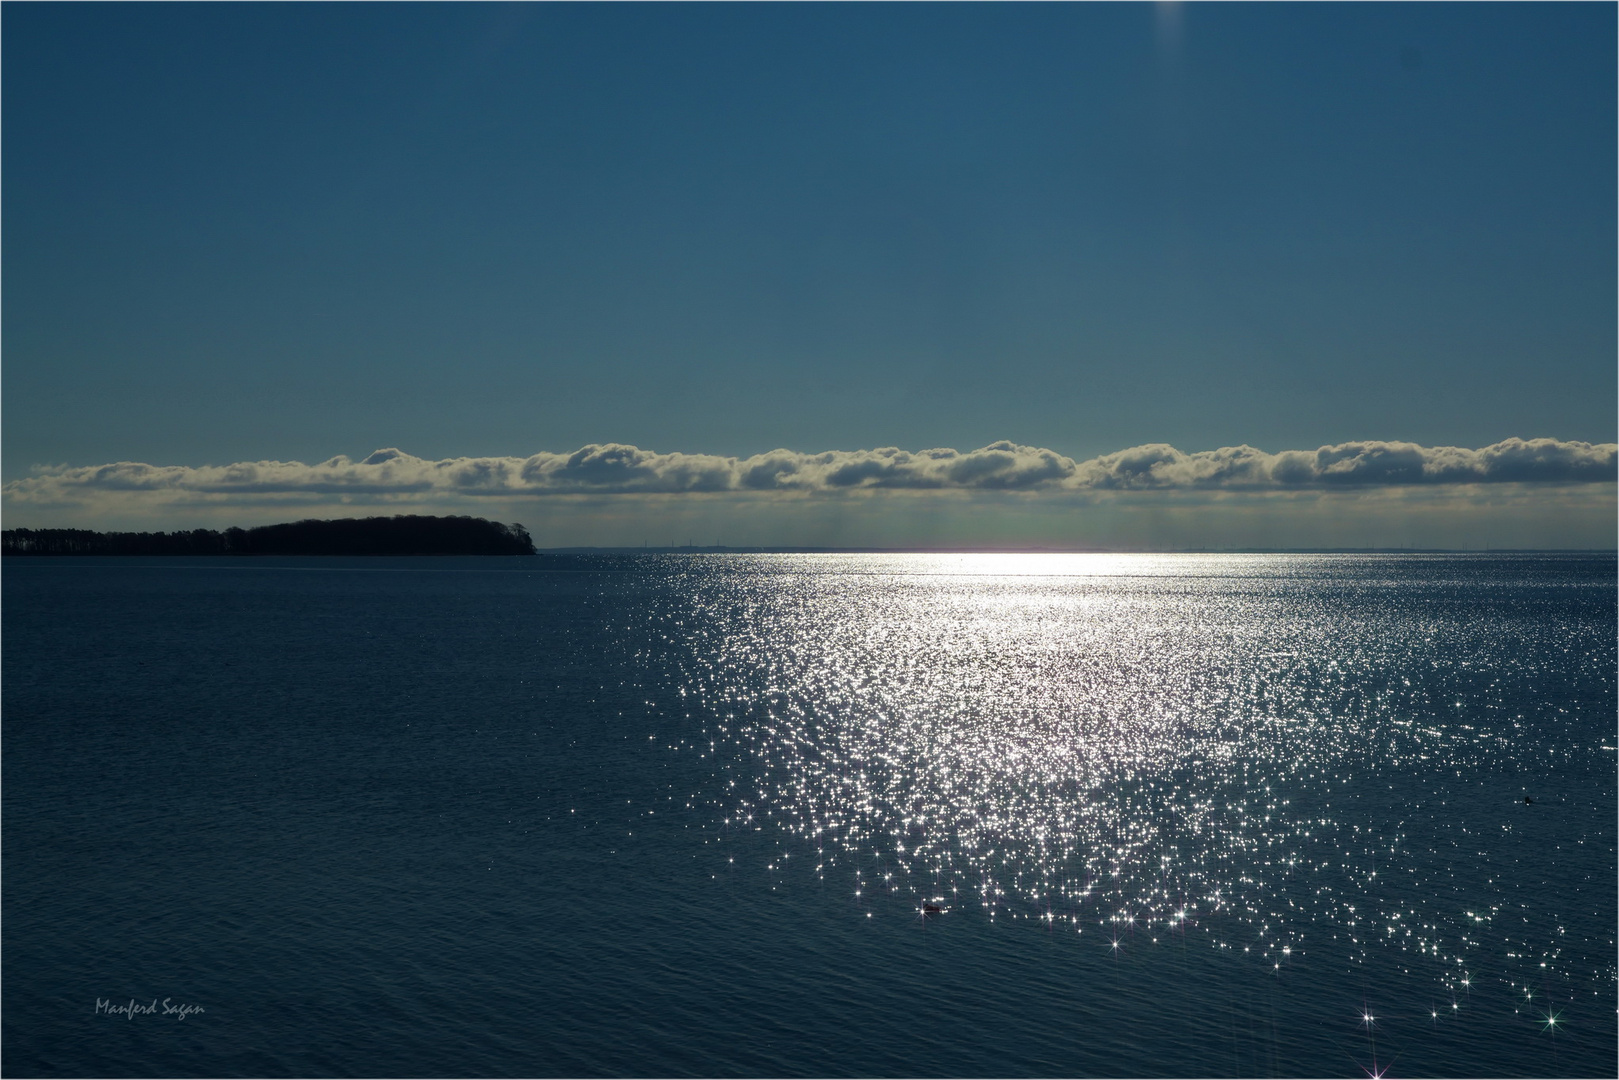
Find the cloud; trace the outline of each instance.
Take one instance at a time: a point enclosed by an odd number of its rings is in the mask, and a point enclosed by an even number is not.
[[[1604,482],[1616,479],[1616,445],[1554,440],[1514,438],[1477,450],[1454,447],[1425,447],[1409,442],[1363,441],[1321,447],[1314,451],[1284,451],[1273,455],[1246,445],[1188,454],[1164,444],[1137,447],[1084,462],[1073,486],[1109,489],[1168,488],[1222,488],[1252,490],[1269,488],[1402,486],[1423,484]]]
[[[1500,483],[1543,484],[1614,482],[1617,445],[1515,437],[1478,450],[1380,441],[1351,442],[1305,451],[1270,453],[1244,445],[1188,454],[1166,444],[1143,445],[1079,462],[1051,450],[1002,441],[965,453],[950,449],[907,451],[893,447],[809,454],[780,449],[746,458],[650,451],[623,444],[591,444],[567,454],[426,460],[389,447],[356,461],[342,455],[314,465],[269,461],[195,467],[124,462],[84,467],[48,466],[2,487],[11,504],[72,505],[116,494],[162,501],[271,500],[281,498],[428,501],[438,498],[525,497],[590,494],[799,493],[828,495],[871,490],[1042,492],[1181,490],[1298,490]]]

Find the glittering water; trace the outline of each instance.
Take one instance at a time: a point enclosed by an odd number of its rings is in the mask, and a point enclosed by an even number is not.
[[[1565,560],[1043,556],[799,557],[786,566],[756,559],[751,574],[698,579],[689,682],[708,715],[712,746],[739,755],[711,804],[727,823],[769,820],[785,835],[780,860],[798,856],[853,895],[901,893],[924,918],[956,911],[1043,924],[1117,951],[1187,938],[1280,968],[1312,960],[1316,973],[1406,980],[1406,993],[1432,992],[1435,1013],[1458,1013],[1480,978],[1509,987],[1516,1009],[1553,1029],[1568,1006],[1598,1017],[1614,986],[1614,667],[1611,582]]]
[[[1243,948],[1278,964],[1312,949],[1359,963],[1389,938],[1452,995],[1463,990],[1486,942],[1511,943],[1503,966],[1527,986],[1602,976],[1588,950],[1568,948],[1566,924],[1597,902],[1611,909],[1612,726],[1613,642],[1598,626],[1584,627],[1577,581],[1499,579],[1500,561],[1448,562],[1438,576],[1390,560],[1059,556],[800,558],[792,573],[720,578],[700,593],[691,682],[711,714],[710,732],[758,761],[757,777],[714,801],[743,820],[769,816],[813,847],[820,873],[909,891],[924,901],[1049,922],[1116,941],[1121,933],[1202,931],[1222,948]],[[1572,837],[1571,877],[1525,880],[1524,859],[1542,866],[1543,820],[1589,814],[1592,833]]]
[[[1611,1075],[1615,1069],[1615,567],[1613,557],[951,556],[889,555],[262,562],[40,561],[6,568],[6,1072],[156,1073],[1337,1075]],[[181,1039],[146,1021],[84,1016],[91,997],[178,990],[211,997]]]

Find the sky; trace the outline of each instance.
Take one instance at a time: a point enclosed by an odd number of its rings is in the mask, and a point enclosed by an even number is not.
[[[1612,547],[1615,542],[1616,339],[1615,6],[1602,4],[548,5],[9,5],[0,8],[3,319],[0,335],[0,502],[6,527],[184,528],[377,513],[469,513],[527,524],[539,543],[1073,547]]]

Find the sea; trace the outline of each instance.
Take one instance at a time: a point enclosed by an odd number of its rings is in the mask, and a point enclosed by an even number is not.
[[[11,558],[4,563],[0,1070],[7,1076],[1014,1076],[1602,1076],[1619,1074],[1616,948],[1616,563],[1612,553],[1441,555],[586,554],[503,558]]]

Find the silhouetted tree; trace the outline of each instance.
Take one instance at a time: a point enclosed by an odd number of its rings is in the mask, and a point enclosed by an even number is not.
[[[358,519],[312,520],[244,529],[233,527],[222,533],[203,529],[169,533],[98,532],[70,529],[17,529],[0,532],[0,554],[14,555],[530,555],[536,550],[525,528],[466,516],[446,517],[401,515]]]

